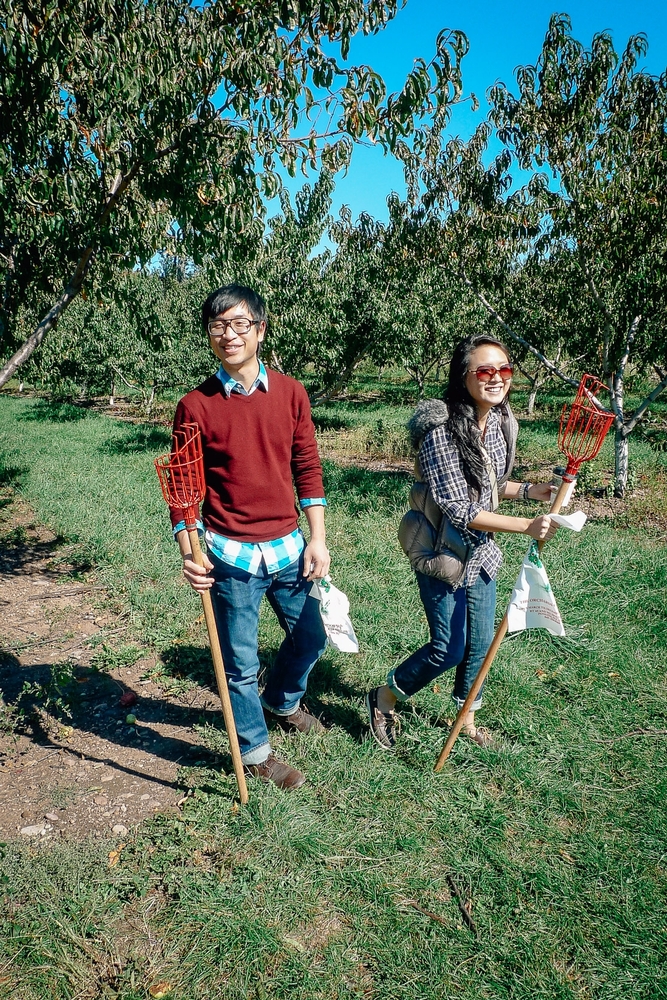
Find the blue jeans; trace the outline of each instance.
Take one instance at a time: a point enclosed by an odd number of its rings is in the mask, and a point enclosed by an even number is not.
[[[496,597],[496,585],[483,570],[472,586],[455,589],[443,581],[417,572],[416,576],[430,631],[430,641],[389,673],[386,683],[399,700],[404,700],[418,691],[444,672],[455,667],[456,671],[452,696],[458,707],[462,706],[482,663],[493,637]],[[470,710],[482,707],[481,690]]]
[[[212,595],[222,652],[242,758],[246,764],[260,764],[271,753],[263,706],[278,715],[289,715],[296,711],[305,692],[309,674],[327,643],[317,600],[308,594],[313,584],[302,577],[303,557],[276,573],[269,574],[263,562],[257,576],[223,562],[209,553],[214,566]],[[261,699],[258,690],[258,626],[260,602],[265,593],[286,635],[270,671]]]

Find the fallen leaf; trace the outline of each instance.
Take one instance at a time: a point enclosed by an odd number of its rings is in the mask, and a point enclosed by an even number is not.
[[[436,694],[440,693],[441,689],[440,685],[436,683],[436,684],[433,685],[432,689],[433,693],[437,693]]]
[[[565,851],[562,849],[560,849],[559,852],[562,857],[567,861],[571,863],[576,863],[575,859]]]
[[[121,854],[123,849],[126,845],[125,843],[121,843],[116,850],[109,851],[108,859],[109,857],[108,866],[109,868],[116,866],[120,859]]]
[[[619,675],[619,673],[615,672],[609,672],[608,675],[608,677],[618,677]]]
[[[542,680],[546,679],[548,675],[547,675],[546,671],[542,670],[543,669],[539,669],[535,671],[535,675],[541,680]]]
[[[289,937],[285,937],[283,940],[288,944],[295,948],[298,952],[305,952],[306,948],[302,942],[297,939]]]
[[[239,813],[240,809],[238,802],[234,802],[231,807],[231,811],[233,815]]]
[[[171,983],[164,981],[153,985],[149,989],[150,995],[157,1000],[164,997],[171,992],[172,988]]]

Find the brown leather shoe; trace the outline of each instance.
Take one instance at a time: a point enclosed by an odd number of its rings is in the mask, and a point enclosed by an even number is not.
[[[276,714],[265,708],[264,713],[267,720],[278,724],[283,730],[287,731],[296,730],[302,733],[313,732],[324,732],[325,728],[319,720],[302,707],[299,707],[295,712],[287,716],[281,716]]]
[[[305,783],[306,779],[304,774],[293,768],[285,762],[277,758],[272,752],[265,761],[257,765],[245,765],[245,771],[250,775],[256,777],[265,782],[273,782],[280,788],[284,790],[296,789]]]
[[[384,713],[378,708],[377,699],[379,688],[370,689],[366,696],[366,705],[368,710],[370,730],[373,737],[384,750],[394,750],[396,742],[396,734],[400,724],[395,712]]]
[[[464,726],[461,731],[472,740],[478,744],[481,748],[491,748],[494,744],[494,739],[493,735],[487,728],[479,726]]]

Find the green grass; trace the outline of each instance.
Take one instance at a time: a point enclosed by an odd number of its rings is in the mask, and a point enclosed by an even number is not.
[[[168,982],[176,1000],[304,997],[403,1000],[635,1000],[667,997],[666,737],[628,734],[638,730],[666,730],[667,571],[663,548],[638,530],[591,522],[579,537],[562,531],[546,550],[546,565],[569,634],[561,641],[534,630],[506,640],[489,680],[483,719],[499,736],[497,749],[484,752],[461,740],[440,775],[431,773],[452,712],[446,676],[403,711],[399,752],[389,756],[364,738],[363,692],[427,637],[417,591],[394,536],[410,483],[406,476],[328,464],[328,532],[336,582],[349,596],[362,651],[358,657],[328,651],[314,671],[310,704],[335,723],[323,737],[277,736],[276,749],[308,774],[309,784],[292,796],[252,783],[249,807],[235,807],[233,777],[200,767],[182,775],[196,791],[179,816],[160,816],[129,836],[116,867],[107,867],[112,843],[36,848],[15,842],[0,848],[3,909],[0,943],[0,997],[144,999],[151,984]],[[167,656],[186,642],[193,657],[204,645],[199,603],[178,580],[178,561],[151,459],[169,443],[163,433],[94,416],[58,421],[32,404],[2,398],[3,485],[27,498],[40,518],[79,548],[132,626],[123,643],[153,644]],[[555,463],[553,425],[522,427],[520,458],[526,467]],[[525,549],[525,539],[508,536],[501,541],[506,560],[499,579],[500,615]],[[472,901],[477,937],[464,925],[448,883],[450,875]],[[268,614],[262,618],[261,647],[270,656],[281,635]],[[399,424],[404,417],[376,411],[370,419]],[[638,466],[655,471],[653,456],[638,450]],[[415,909],[412,902],[442,918],[437,921]]]

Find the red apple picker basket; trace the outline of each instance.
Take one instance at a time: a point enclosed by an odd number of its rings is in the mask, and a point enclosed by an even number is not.
[[[596,398],[598,393],[606,388],[595,376],[583,375],[574,402],[569,409],[567,403],[563,408],[560,420],[558,442],[559,449],[567,458],[567,466],[560,486],[550,508],[549,514],[558,514],[571,484],[575,482],[581,465],[597,456],[607,433],[614,419],[614,414],[601,407]],[[508,630],[508,611],[498,628],[470,691],[455,720],[442,751],[434,767],[436,772],[441,769],[448,757],[470,709],[479,693],[504,637]],[[540,553],[545,542],[540,542],[538,546]]]
[[[185,424],[173,434],[172,452],[156,458],[155,465],[165,501],[170,507],[182,510],[191,545],[193,560],[200,566],[204,565],[196,524],[200,505],[206,493],[201,436],[198,424]],[[235,724],[230,700],[211,596],[207,590],[200,593],[208,632],[215,673],[241,804],[248,803],[248,794]]]

